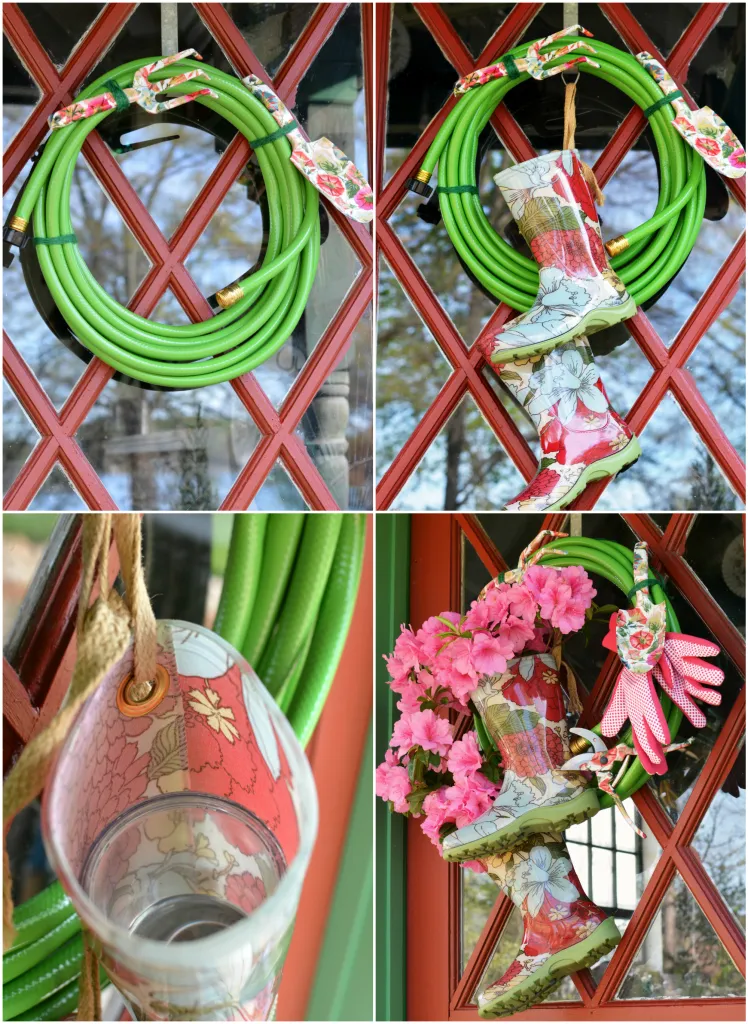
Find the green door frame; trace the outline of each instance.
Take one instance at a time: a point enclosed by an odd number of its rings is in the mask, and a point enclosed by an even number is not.
[[[383,801],[376,799],[376,974],[376,1019],[380,1021],[401,1021],[406,1019],[406,823],[404,816],[391,813]],[[387,513],[376,517],[376,689],[375,700],[377,761],[388,746],[397,712],[397,696],[387,684],[388,675],[382,655],[392,651],[401,624],[409,620],[410,562],[410,514]]]

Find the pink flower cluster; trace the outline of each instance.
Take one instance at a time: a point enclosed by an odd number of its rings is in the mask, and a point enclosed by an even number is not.
[[[580,629],[596,591],[583,567],[575,566],[562,569],[530,566],[521,583],[490,583],[480,600],[474,601],[464,618],[450,611],[430,618],[416,631],[403,626],[393,654],[386,659],[393,689],[402,696],[397,707],[402,711],[414,712],[433,695],[434,687],[442,688],[450,694],[456,705],[464,707],[480,676],[503,673],[509,660],[523,650],[545,650],[552,628],[565,634]]]
[[[376,793],[401,813],[425,814],[422,829],[438,847],[442,828],[450,823],[462,828],[490,808],[499,788],[481,771],[486,767],[474,731],[455,741],[451,723],[437,712],[441,709],[465,710],[470,696],[483,676],[505,673],[508,661],[524,650],[539,651],[547,650],[554,629],[564,634],[580,629],[596,591],[582,567],[551,568],[535,565],[527,569],[520,583],[491,582],[464,617],[450,611],[430,618],[416,631],[403,625],[392,655],[386,658],[392,689],[400,695],[397,706],[402,714],[395,726],[385,760],[376,770]],[[421,775],[411,772],[414,759],[421,767]],[[476,861],[475,870],[484,870]]]

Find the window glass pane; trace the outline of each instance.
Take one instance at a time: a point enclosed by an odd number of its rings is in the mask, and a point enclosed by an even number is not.
[[[591,830],[591,840],[594,845],[598,846],[609,847],[613,845],[613,820],[614,808],[608,808],[601,811],[590,820]]]
[[[605,907],[610,907],[614,905],[613,857],[612,851],[592,847],[591,856],[591,870],[592,880],[590,897],[598,904]]]
[[[745,983],[714,931],[680,876],[676,876],[670,886],[629,971],[618,993],[618,999],[653,999],[741,997],[745,995]]]
[[[691,844],[698,853],[710,877],[719,890],[740,926],[745,930],[746,917],[745,864],[746,832],[746,799],[743,756],[741,752],[723,790],[717,793]],[[739,781],[742,773],[742,787]]]
[[[616,903],[619,908],[633,911],[637,905],[637,867],[635,855],[617,852],[616,857]]]

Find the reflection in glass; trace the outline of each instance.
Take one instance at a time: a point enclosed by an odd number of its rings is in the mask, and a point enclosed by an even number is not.
[[[3,480],[5,494],[13,484],[39,437],[38,433],[7,383],[3,379]]]
[[[27,507],[32,511],[87,511],[88,507],[75,489],[67,474],[59,464],[55,464],[39,490]]]
[[[681,877],[677,874],[669,887],[630,969],[618,993],[618,999],[651,999],[741,997],[745,995],[745,982]]]

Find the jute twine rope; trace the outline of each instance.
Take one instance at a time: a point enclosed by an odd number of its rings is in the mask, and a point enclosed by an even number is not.
[[[577,82],[566,82],[564,105],[564,129],[563,150],[575,149],[576,114],[575,101]],[[596,205],[600,206],[604,205],[604,196],[597,181],[593,169],[580,159],[582,173],[591,191]]]
[[[134,649],[134,674],[136,683],[147,683],[154,677],[156,666],[156,624],[144,579],[141,556],[141,524],[139,515],[102,513],[83,515],[81,587],[77,615],[77,656],[70,687],[60,710],[48,727],[30,740],[5,781],[3,797],[3,818],[5,833],[12,818],[42,791],[52,759],[64,741],[83,703],[92,695],[107,673],[123,656],[132,638]],[[84,927],[84,957],[81,978],[79,1020],[100,1020],[98,959]],[[8,948],[14,937],[10,869],[4,841],[3,858],[4,883],[3,902],[4,948]],[[116,543],[126,594],[124,601],[109,585],[109,551],[113,535]],[[99,594],[91,604],[91,597],[98,577]]]

